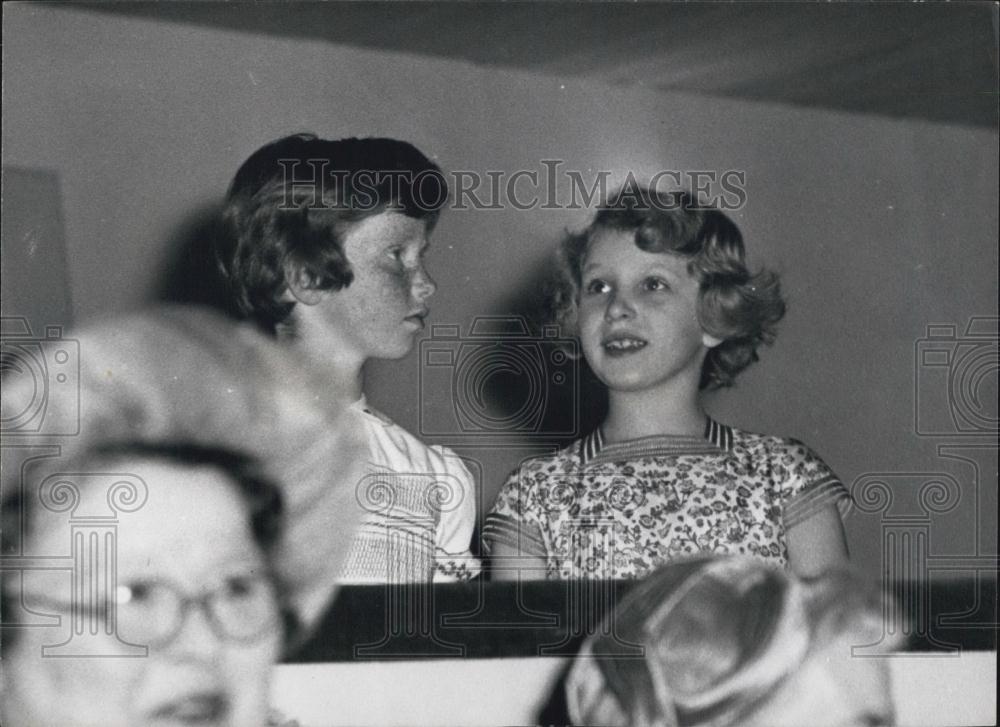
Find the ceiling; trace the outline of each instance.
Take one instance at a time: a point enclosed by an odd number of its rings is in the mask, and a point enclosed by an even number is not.
[[[594,3],[311,2],[307,3],[126,2],[87,6],[97,11],[249,32],[327,40],[332,43],[454,59],[480,65],[575,77],[617,85],[629,85],[899,117],[908,117],[997,129],[998,118],[997,4],[989,2],[921,3],[870,2],[866,3],[682,3],[678,2]]]

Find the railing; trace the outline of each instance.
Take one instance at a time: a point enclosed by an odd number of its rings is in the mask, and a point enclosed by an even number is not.
[[[483,658],[573,655],[587,635],[602,627],[604,617],[634,582],[627,581],[495,582],[477,581],[462,584],[343,586],[335,602],[322,619],[317,629],[289,655],[287,662],[366,661],[384,659]],[[889,584],[891,591],[908,594],[901,619],[886,619],[886,633],[903,632],[910,651],[945,654],[965,650],[997,650],[997,584],[995,575],[979,574],[975,579],[906,581]]]

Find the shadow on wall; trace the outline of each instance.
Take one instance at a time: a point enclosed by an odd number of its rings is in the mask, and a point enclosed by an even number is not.
[[[231,302],[227,283],[216,264],[213,251],[213,244],[220,231],[219,220],[220,204],[209,204],[196,209],[187,215],[167,244],[167,249],[174,251],[172,258],[168,259],[163,271],[162,282],[154,297],[160,302],[208,306],[237,319],[244,318]]]
[[[565,337],[553,323],[548,298],[554,271],[543,264],[519,281],[519,285],[495,306],[495,315],[476,318],[471,337],[463,337],[452,375],[458,379],[462,413],[471,427],[481,431],[496,431],[504,435],[523,434],[525,443],[565,444],[595,429],[606,413],[607,394],[580,354],[577,339]],[[227,284],[214,259],[213,242],[221,232],[219,222],[220,204],[209,204],[191,211],[177,228],[167,247],[175,253],[165,264],[162,281],[154,297],[159,302],[208,306],[238,320],[244,317],[232,303]]]
[[[62,215],[63,201],[58,173],[46,169],[3,166],[1,172],[3,193],[0,238],[3,264],[0,268],[0,308],[8,323],[17,318],[18,335],[44,340],[62,335],[55,327],[66,329],[73,323],[73,309],[70,291],[70,274],[67,260],[66,237]]]
[[[556,325],[549,301],[555,275],[551,259],[520,279],[519,285],[497,304],[497,310],[512,321],[519,321],[528,334],[505,348],[509,361],[509,367],[497,366],[496,374],[483,376],[483,399],[496,419],[508,422],[525,433],[526,439],[543,439],[554,443],[565,444],[592,431],[601,423],[607,411],[607,391],[588,366],[580,351],[579,341],[574,337],[568,336]]]

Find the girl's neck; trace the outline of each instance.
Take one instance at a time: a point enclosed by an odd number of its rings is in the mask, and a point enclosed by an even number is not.
[[[364,359],[349,354],[345,347],[318,335],[312,335],[300,325],[298,326],[279,327],[277,333],[279,340],[294,353],[298,360],[308,368],[310,376],[317,384],[317,388],[321,391],[325,389],[332,390],[351,401],[357,401],[362,397],[364,381]]]
[[[607,442],[618,442],[658,435],[703,436],[705,429],[706,415],[700,403],[698,391],[694,388],[679,392],[663,391],[652,392],[648,391],[629,392],[609,391],[609,402],[608,413],[602,425],[602,432]]]

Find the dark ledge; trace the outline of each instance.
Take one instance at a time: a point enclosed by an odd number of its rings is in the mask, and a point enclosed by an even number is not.
[[[510,583],[475,581],[463,584],[388,586],[343,586],[334,605],[326,612],[314,633],[287,657],[286,662],[366,661],[383,659],[484,658],[575,655],[584,637],[599,628],[604,615],[634,582],[626,581],[579,581]],[[911,621],[903,632],[908,638],[908,651],[997,650],[997,587],[995,574],[982,573],[970,579],[894,583],[890,586]]]

